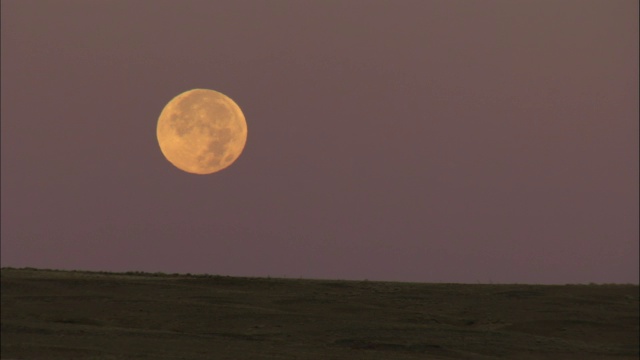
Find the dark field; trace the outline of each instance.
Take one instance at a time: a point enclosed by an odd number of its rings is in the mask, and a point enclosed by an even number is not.
[[[576,285],[554,286],[530,285],[431,284],[356,281],[303,280],[150,274],[126,274],[52,271],[25,269],[1,269],[1,359],[390,359],[639,359],[639,289],[637,285]]]

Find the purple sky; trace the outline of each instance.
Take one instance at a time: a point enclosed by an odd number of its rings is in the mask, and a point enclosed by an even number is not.
[[[462,0],[368,1],[361,0],[97,1],[50,1],[2,0],[1,147],[1,266],[120,271],[185,272],[225,275],[446,282],[546,283],[639,282],[638,188],[638,0],[521,0],[482,1]],[[245,150],[235,164],[219,173],[203,176],[181,172],[163,157],[156,140],[156,121],[167,101],[193,87],[213,89],[229,95],[243,110],[250,130]]]

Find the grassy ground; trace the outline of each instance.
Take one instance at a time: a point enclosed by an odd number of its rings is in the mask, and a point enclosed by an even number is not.
[[[639,359],[639,289],[637,285],[567,285],[563,286],[432,284],[356,281],[302,280],[149,274],[125,274],[55,271],[27,269],[1,269],[1,359],[381,359]]]

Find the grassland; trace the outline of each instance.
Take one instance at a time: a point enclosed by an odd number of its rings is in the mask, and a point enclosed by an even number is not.
[[[133,273],[99,273],[3,268],[1,274],[1,359],[381,359],[639,359],[639,289],[637,285],[572,285],[554,286],[532,285],[432,284],[360,281],[303,280]]]

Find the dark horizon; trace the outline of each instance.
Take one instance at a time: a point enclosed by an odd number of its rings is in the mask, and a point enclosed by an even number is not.
[[[27,267],[21,267],[1,266],[0,270],[42,272],[56,272],[74,274],[99,275],[110,276],[110,275],[123,276],[158,277],[211,278],[228,278],[243,279],[297,281],[322,282],[372,283],[390,283],[405,284],[428,285],[457,285],[500,286],[516,286],[520,285],[534,287],[595,286],[619,286],[623,287],[628,286],[639,286],[640,284],[636,283],[623,283],[619,282],[609,283],[581,282],[583,283],[519,283],[515,282],[511,283],[506,282],[496,283],[492,281],[484,282],[428,282],[414,281],[392,280],[351,279],[310,277],[289,277],[285,275],[279,277],[267,275],[249,276],[229,275],[210,273],[166,272],[158,271],[154,272],[140,271],[136,270],[130,271],[119,271],[97,270],[42,268]]]
[[[384,1],[181,1],[27,1],[7,0],[1,2],[1,238],[1,266],[124,272],[206,273],[214,275],[421,282],[566,284],[579,283],[639,283],[639,117],[638,2],[600,0]],[[242,109],[249,127],[244,151],[233,165],[218,173],[201,177],[177,170],[163,157],[156,139],[156,122],[165,104],[179,93],[198,87],[228,94]]]

